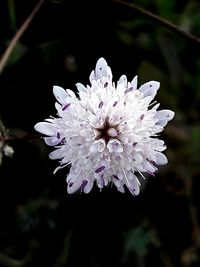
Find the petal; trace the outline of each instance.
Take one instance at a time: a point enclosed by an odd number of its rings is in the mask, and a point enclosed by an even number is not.
[[[160,165],[164,165],[168,163],[168,159],[167,158],[164,154],[160,152],[156,152],[155,155],[155,160],[156,164]]]
[[[47,145],[51,146],[55,146],[59,144],[60,144],[61,141],[62,140],[55,137],[45,137],[44,140]]]
[[[137,89],[138,80],[138,76],[136,75],[131,82],[131,85],[133,89],[132,88],[133,91]]]
[[[87,179],[88,183],[86,185],[83,190],[83,192],[87,194],[88,193],[90,192],[93,186],[93,181],[91,179]]]
[[[169,110],[160,110],[159,112],[158,110],[154,117],[160,120],[164,120],[163,119],[167,121],[168,121],[172,120],[175,114],[173,111]]]
[[[89,78],[90,83],[92,83],[93,80],[95,80],[95,75],[94,70],[93,70],[90,75]]]
[[[104,58],[100,58],[97,62],[95,70],[95,75],[97,80],[98,79],[102,78],[102,76],[107,77],[108,73],[107,72],[107,65],[108,67],[106,60]]]
[[[164,119],[160,119],[162,120],[158,120],[156,123],[156,125],[158,125],[162,127],[165,127],[167,125],[168,121]]]
[[[34,126],[35,130],[39,132],[48,136],[55,136],[57,133],[57,128],[54,124],[46,122],[40,122],[38,123]]]
[[[112,72],[110,67],[108,65],[107,68],[107,76],[109,80],[112,80]]]
[[[156,81],[151,81],[149,82],[148,82],[142,85],[138,90],[143,93],[144,97],[149,96],[153,97],[152,98],[152,99],[154,98],[156,94],[158,89],[159,89],[160,85],[160,83]]]
[[[49,158],[53,160],[55,159],[59,159],[64,157],[63,154],[63,153],[60,148],[55,150],[49,154]]]
[[[63,88],[58,86],[54,86],[53,89],[53,93],[58,102],[63,105],[64,104],[66,103],[66,99],[69,97],[67,93]]]
[[[86,92],[87,90],[87,89],[83,84],[79,83],[77,83],[76,86],[79,92],[83,92],[81,91]]]
[[[128,83],[126,75],[122,75],[118,81],[118,84],[123,84],[125,88],[126,86],[127,88]]]
[[[67,188],[67,192],[70,194],[74,193],[81,188],[81,186],[83,182],[83,180],[79,177],[78,177],[72,181],[69,182]]]
[[[105,150],[106,145],[104,140],[102,139],[98,139],[100,140],[96,140],[92,145],[90,148],[90,152],[93,153],[99,152],[103,152],[104,148]]]
[[[130,187],[128,187],[129,191],[135,196],[139,194],[140,190],[140,188],[137,177],[132,173],[131,173],[133,178],[130,180],[129,179],[129,183]]]
[[[120,141],[119,141],[115,139],[112,139],[108,142],[107,147],[110,153],[117,152],[115,153],[119,153],[123,152],[123,147]]]
[[[67,97],[69,97],[76,98],[76,97],[75,93],[71,90],[70,89],[66,89]]]

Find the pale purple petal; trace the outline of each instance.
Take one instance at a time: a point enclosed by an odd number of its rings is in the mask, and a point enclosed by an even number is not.
[[[47,145],[51,146],[55,146],[61,143],[61,140],[55,137],[45,137],[44,140]]]
[[[104,76],[105,77],[107,77],[108,73],[107,72],[107,65],[108,67],[107,63],[104,58],[100,58],[97,62],[95,70],[95,75],[96,79],[100,79]]]
[[[118,84],[123,84],[126,89],[128,83],[126,75],[122,75],[118,81]]]
[[[67,93],[63,88],[58,86],[54,86],[53,89],[53,93],[58,102],[62,105],[63,105],[65,104],[68,97],[69,97]]]
[[[154,98],[156,94],[158,89],[159,89],[160,85],[160,83],[156,81],[152,81],[148,82],[142,85],[138,90],[143,93],[144,97],[151,96],[153,100],[153,98]]]
[[[164,154],[160,152],[156,152],[155,155],[155,160],[156,164],[160,165],[164,165],[168,163],[168,159],[167,158]]]
[[[38,123],[34,126],[35,130],[41,133],[42,134],[49,136],[55,136],[57,133],[57,128],[54,124],[47,122],[40,122]]]
[[[136,75],[131,82],[131,85],[133,89],[132,88],[133,91],[137,89],[138,80],[138,76]]]

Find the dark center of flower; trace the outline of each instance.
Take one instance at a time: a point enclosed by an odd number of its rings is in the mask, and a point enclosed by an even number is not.
[[[97,135],[96,140],[103,139],[105,140],[105,143],[108,143],[111,138],[117,139],[118,133],[117,126],[119,125],[114,126],[109,124],[108,120],[107,119],[104,124],[101,128],[97,128],[96,131],[97,131]]]

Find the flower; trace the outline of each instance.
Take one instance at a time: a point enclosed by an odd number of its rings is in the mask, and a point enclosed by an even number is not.
[[[156,165],[162,165],[167,163],[167,157],[162,153],[166,148],[163,141],[158,139],[158,135],[166,125],[174,116],[174,112],[170,110],[157,110],[160,105],[155,102],[151,103],[159,89],[160,83],[156,81],[151,81],[144,84],[137,89],[137,76],[135,76],[131,82],[128,82],[126,76],[122,75],[116,85],[112,81],[112,72],[105,59],[100,58],[90,76],[90,85],[85,86],[80,83],[75,84],[78,90],[79,98],[77,98],[74,92],[68,89],[66,90],[58,86],[53,86],[53,92],[57,101],[55,105],[57,111],[58,117],[51,117],[42,122],[36,124],[35,129],[42,134],[47,136],[43,138],[47,145],[56,147],[56,150],[49,154],[50,159],[60,159],[60,165],[56,170],[71,164],[70,171],[66,179],[68,185],[67,188],[68,193],[72,193],[78,190],[85,193],[90,192],[95,181],[100,190],[101,189],[111,183],[115,185],[120,192],[125,192],[125,185],[133,195],[139,195],[140,183],[136,174],[140,175],[144,178],[143,172],[153,176],[157,169]]]

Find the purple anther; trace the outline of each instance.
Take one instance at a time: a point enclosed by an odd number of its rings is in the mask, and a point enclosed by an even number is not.
[[[105,82],[104,87],[104,88],[108,87],[108,82]]]
[[[64,145],[66,140],[65,136],[64,139],[63,137],[60,143],[62,145]]]
[[[117,175],[113,175],[113,176],[116,180],[120,180],[119,179]]]
[[[88,183],[88,181],[86,180],[84,180],[80,188],[81,190],[82,191],[83,191],[85,187]]]
[[[137,142],[135,142],[131,145],[133,145],[134,148],[137,144]]]
[[[95,170],[95,173],[98,173],[105,169],[105,166],[102,166],[98,168]]]
[[[64,111],[72,104],[70,103],[66,104],[62,109],[62,111]]]
[[[100,102],[98,107],[101,109],[102,108],[104,103],[103,102],[102,100],[101,102]]]
[[[153,165],[156,165],[156,162],[151,160],[148,161]]]
[[[150,176],[155,177],[155,174],[149,171],[146,172],[150,175]]]
[[[116,106],[118,102],[116,100],[113,105],[114,108]]]
[[[70,182],[69,185],[69,187],[72,187],[73,186],[73,182]]]
[[[143,113],[140,117],[140,120],[143,120],[144,119],[144,115]]]
[[[60,133],[58,131],[56,138],[57,136],[57,139],[60,139]]]
[[[124,93],[126,94],[133,90],[133,87],[129,87],[131,88],[126,89]]]

